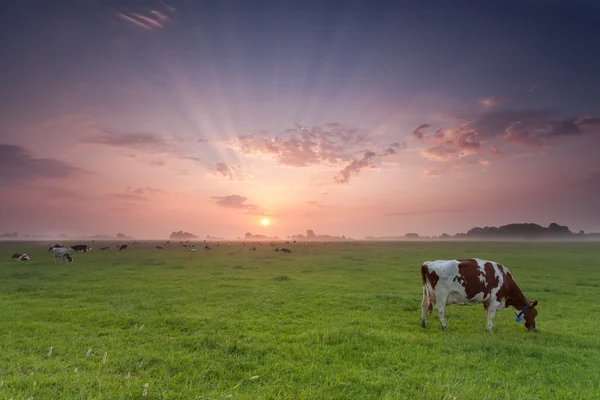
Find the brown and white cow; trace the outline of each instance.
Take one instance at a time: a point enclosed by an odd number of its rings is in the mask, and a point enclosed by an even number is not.
[[[19,261],[29,261],[30,259],[30,258],[27,254],[21,253],[15,253],[11,258],[16,260]]]
[[[423,289],[422,312],[422,327],[426,328],[426,313],[432,311],[432,304],[435,303],[442,330],[448,330],[444,315],[447,304],[470,305],[482,303],[487,313],[487,330],[491,331],[493,327],[493,318],[496,312],[510,306],[516,310],[516,322],[523,322],[527,330],[536,330],[535,320],[537,313],[535,307],[539,302],[528,300],[514,280],[509,270],[497,262],[484,260],[475,258],[463,260],[444,260],[430,261],[423,263],[421,270]]]

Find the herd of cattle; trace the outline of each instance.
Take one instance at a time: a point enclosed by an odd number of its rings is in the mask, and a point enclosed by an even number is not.
[[[64,259],[68,263],[73,263],[73,258],[70,252],[82,252],[86,253],[92,250],[92,248],[86,244],[80,244],[67,247],[61,244],[54,244],[47,251],[52,253],[54,261],[59,260],[60,264]],[[31,260],[30,256],[24,253],[14,253],[11,258],[18,261],[27,261]],[[181,241],[180,245],[188,249],[189,252],[196,252],[195,244]],[[159,250],[163,250],[172,243],[169,240],[161,246],[159,245],[154,247]],[[121,244],[113,246],[119,250],[117,251],[122,251],[128,248],[128,244]],[[290,249],[282,247],[281,249],[275,247],[274,251],[277,252],[292,253]],[[203,246],[204,250],[212,250],[212,248],[205,239]],[[263,245],[260,243],[256,243],[248,250],[253,251],[257,251],[257,246],[259,247]],[[99,248],[103,252],[112,249],[111,245]],[[275,246],[275,242],[270,242],[268,246]],[[243,246],[247,246],[249,243],[242,242]],[[132,242],[133,246],[139,242]],[[216,246],[220,246],[220,244],[216,242]],[[231,245],[231,241],[226,244]],[[289,244],[291,242],[285,242]]]
[[[536,330],[537,301],[528,300],[519,287],[508,269],[497,262],[474,258],[459,260],[440,260],[424,262],[421,267],[423,294],[421,306],[422,317],[421,327],[427,328],[427,313],[431,314],[435,303],[441,328],[447,331],[448,327],[445,320],[445,307],[450,304],[465,305],[482,304],[487,314],[487,326],[486,330],[491,331],[493,327],[493,319],[496,312],[511,306],[515,311],[516,322],[522,322],[528,330]],[[70,251],[79,252],[89,252],[93,248],[86,245],[77,245],[67,248],[63,245],[55,244],[47,250],[53,253],[54,262],[66,260],[67,264],[74,262]],[[20,261],[27,261],[31,258],[25,253],[15,253],[11,258]],[[179,242],[191,252],[197,251],[194,244]],[[276,252],[292,253],[289,248],[275,248]],[[162,246],[155,246],[159,251],[172,244],[169,241]],[[128,244],[117,245],[119,251],[127,250]],[[254,243],[249,251],[257,251],[256,246],[263,246],[259,243]],[[204,245],[205,250],[212,250],[205,240]],[[100,249],[104,252],[112,247],[108,246]],[[273,241],[268,246],[276,246]],[[248,244],[243,242],[244,247]]]

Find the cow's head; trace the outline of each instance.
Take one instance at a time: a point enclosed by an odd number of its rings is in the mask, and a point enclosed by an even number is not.
[[[72,263],[73,261],[73,257],[69,254],[65,254],[65,257],[67,261],[67,263]]]
[[[535,307],[539,301],[535,300],[528,303],[530,304],[527,306],[517,314],[517,318],[518,322],[523,322],[525,326],[529,331],[536,330],[536,322],[535,320],[538,313]]]

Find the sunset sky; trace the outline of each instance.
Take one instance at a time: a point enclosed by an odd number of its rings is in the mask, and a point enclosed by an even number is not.
[[[173,231],[234,238],[249,232],[283,237],[312,229],[318,234],[344,235],[353,237],[466,232],[470,227],[523,222],[567,224],[572,230],[600,231],[600,1],[463,1],[245,1],[25,0],[4,2],[0,14],[0,233],[94,235],[122,232],[140,238],[166,238]],[[272,223],[266,227],[259,223],[265,216]]]

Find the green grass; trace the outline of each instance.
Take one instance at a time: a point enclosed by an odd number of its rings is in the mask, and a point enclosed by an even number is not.
[[[44,243],[4,243],[0,245],[0,367],[0,399],[370,399],[600,399],[600,303],[600,245],[593,243],[549,244],[470,243],[381,243],[289,245],[293,254],[277,253],[265,245],[253,253],[240,244],[213,246],[213,251],[190,253],[177,244],[159,253],[151,244],[131,246],[123,252],[75,254],[75,264],[54,264]],[[419,265],[426,260],[473,257],[495,260],[508,267],[527,296],[539,300],[537,323],[540,333],[528,333],[509,309],[496,313],[494,333],[485,332],[486,316],[482,306],[463,307],[449,306],[445,316],[451,332],[441,332],[435,310],[426,329],[420,327],[421,278]],[[9,259],[13,252],[27,252],[33,259],[23,264]]]

